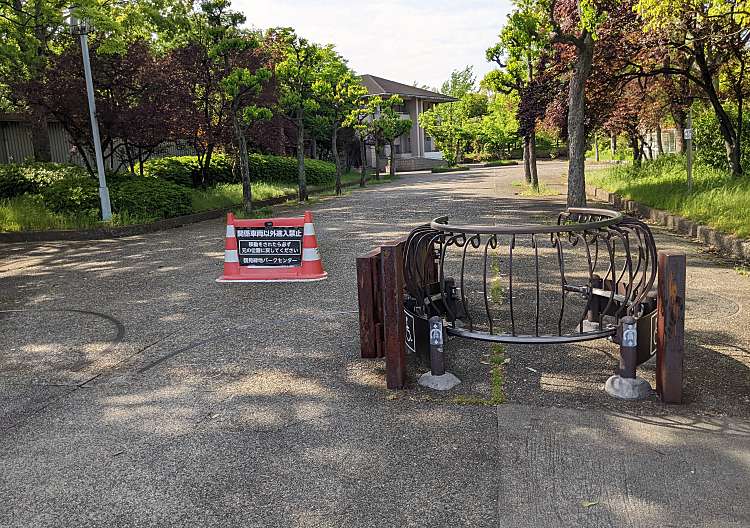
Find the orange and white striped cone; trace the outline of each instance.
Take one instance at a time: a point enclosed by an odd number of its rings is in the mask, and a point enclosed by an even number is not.
[[[240,268],[238,252],[237,240],[235,235],[234,216],[232,212],[227,213],[227,219],[225,245],[224,268],[224,273],[217,281],[231,280],[240,277]]]
[[[311,212],[307,210],[304,215],[301,276],[301,280],[322,280],[327,278],[327,272],[324,271],[320,255]]]

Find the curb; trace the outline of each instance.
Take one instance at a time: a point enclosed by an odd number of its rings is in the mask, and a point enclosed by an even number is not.
[[[105,227],[83,230],[61,230],[0,232],[0,243],[44,242],[49,241],[78,241],[111,239],[144,234],[156,232],[223,217],[230,209],[216,209],[197,213],[158,220],[152,223],[131,225],[118,227]],[[281,204],[296,197],[296,193],[290,194],[259,201],[253,203],[253,207],[264,207]],[[359,181],[354,181],[346,184],[342,184],[342,188],[359,186]],[[329,190],[325,188],[316,190]]]
[[[705,225],[697,223],[680,216],[671,214],[669,212],[653,208],[632,200],[627,199],[616,193],[592,186],[586,186],[586,193],[591,198],[609,203],[611,205],[628,213],[635,214],[653,223],[667,228],[675,232],[697,240],[702,243],[713,247],[724,254],[737,259],[750,261],[750,240],[740,238],[727,234]]]

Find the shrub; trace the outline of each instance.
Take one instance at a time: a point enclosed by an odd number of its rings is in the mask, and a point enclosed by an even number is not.
[[[192,191],[184,186],[167,181],[150,178],[133,178],[121,182],[113,186],[111,193],[112,207],[115,212],[142,218],[154,219],[165,218],[192,213]]]
[[[257,154],[251,154],[249,158],[250,174],[251,181],[270,181],[294,184],[298,179],[298,165],[297,158]],[[335,181],[335,165],[330,162],[312,159],[305,159],[306,182],[311,185],[329,185]]]
[[[80,166],[55,163],[25,163],[19,164],[0,165],[0,197],[8,198],[25,194],[36,194],[53,183],[70,176],[86,176],[86,171]]]
[[[192,186],[195,177],[197,182],[200,169],[197,157],[193,156],[172,156],[151,159],[144,163],[144,176],[157,178],[186,186]],[[208,179],[205,183],[210,186],[219,183],[234,183],[240,180],[233,174],[231,158],[223,154],[213,153],[209,170]]]
[[[100,205],[97,180],[89,176],[69,176],[55,182],[41,190],[44,202],[48,208],[57,213],[77,213],[95,216],[99,214]]]
[[[707,108],[697,114],[694,124],[694,140],[696,151],[696,161],[724,171],[729,168],[724,140],[721,134],[718,120],[714,111],[710,108]],[[744,170],[750,169],[750,116],[744,115],[743,134],[741,140],[741,164]],[[737,109],[727,104],[727,110],[732,120],[736,122]]]
[[[467,166],[457,165],[450,167],[435,167],[431,169],[431,173],[441,173],[454,172],[469,171],[471,168]]]

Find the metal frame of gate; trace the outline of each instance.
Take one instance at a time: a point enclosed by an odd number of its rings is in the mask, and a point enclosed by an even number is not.
[[[441,217],[412,231],[408,238],[389,243],[357,260],[360,303],[360,333],[363,357],[385,357],[388,388],[401,388],[405,385],[404,306],[409,317],[425,320],[438,315],[445,320],[448,334],[462,338],[517,344],[557,344],[609,338],[621,345],[620,375],[634,378],[637,365],[657,354],[657,391],[665,402],[681,402],[683,358],[685,255],[657,251],[651,231],[643,222],[611,210],[587,208],[569,208],[558,215],[556,225],[509,225],[491,226],[450,224],[448,217]],[[549,273],[555,270],[559,280],[556,294],[558,309],[553,331],[543,331],[546,321],[540,311],[543,297],[550,297],[549,288],[541,288],[540,272]],[[521,317],[515,295],[523,268],[531,277],[531,292],[534,298],[533,309],[527,318]],[[495,310],[489,294],[489,281],[502,278],[507,285],[508,303],[504,318]],[[481,302],[472,303],[468,292],[468,263],[473,258],[481,261]],[[569,311],[576,303],[568,302],[571,295],[584,299],[584,308],[574,319],[576,324],[571,328]],[[584,276],[569,273],[568,267],[573,255],[583,256]],[[627,335],[637,329],[641,336],[638,347],[630,346]],[[505,267],[503,277],[489,264],[494,259],[502,260]],[[551,259],[544,259],[539,252],[554,253],[556,266],[549,267]],[[527,332],[522,329],[519,319],[534,321]],[[456,272],[456,277],[448,276],[451,266]],[[659,289],[653,288],[658,274]],[[541,270],[540,257],[547,269]]]

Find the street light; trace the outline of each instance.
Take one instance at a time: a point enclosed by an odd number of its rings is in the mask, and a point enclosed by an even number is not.
[[[82,52],[83,61],[91,126],[99,183],[99,191],[102,213],[102,220],[109,221],[112,217],[110,199],[106,181],[98,124],[96,116],[96,110],[87,36],[91,29],[90,25],[85,21],[79,21],[75,16],[71,15],[70,22],[71,34],[75,35],[79,35]]]

